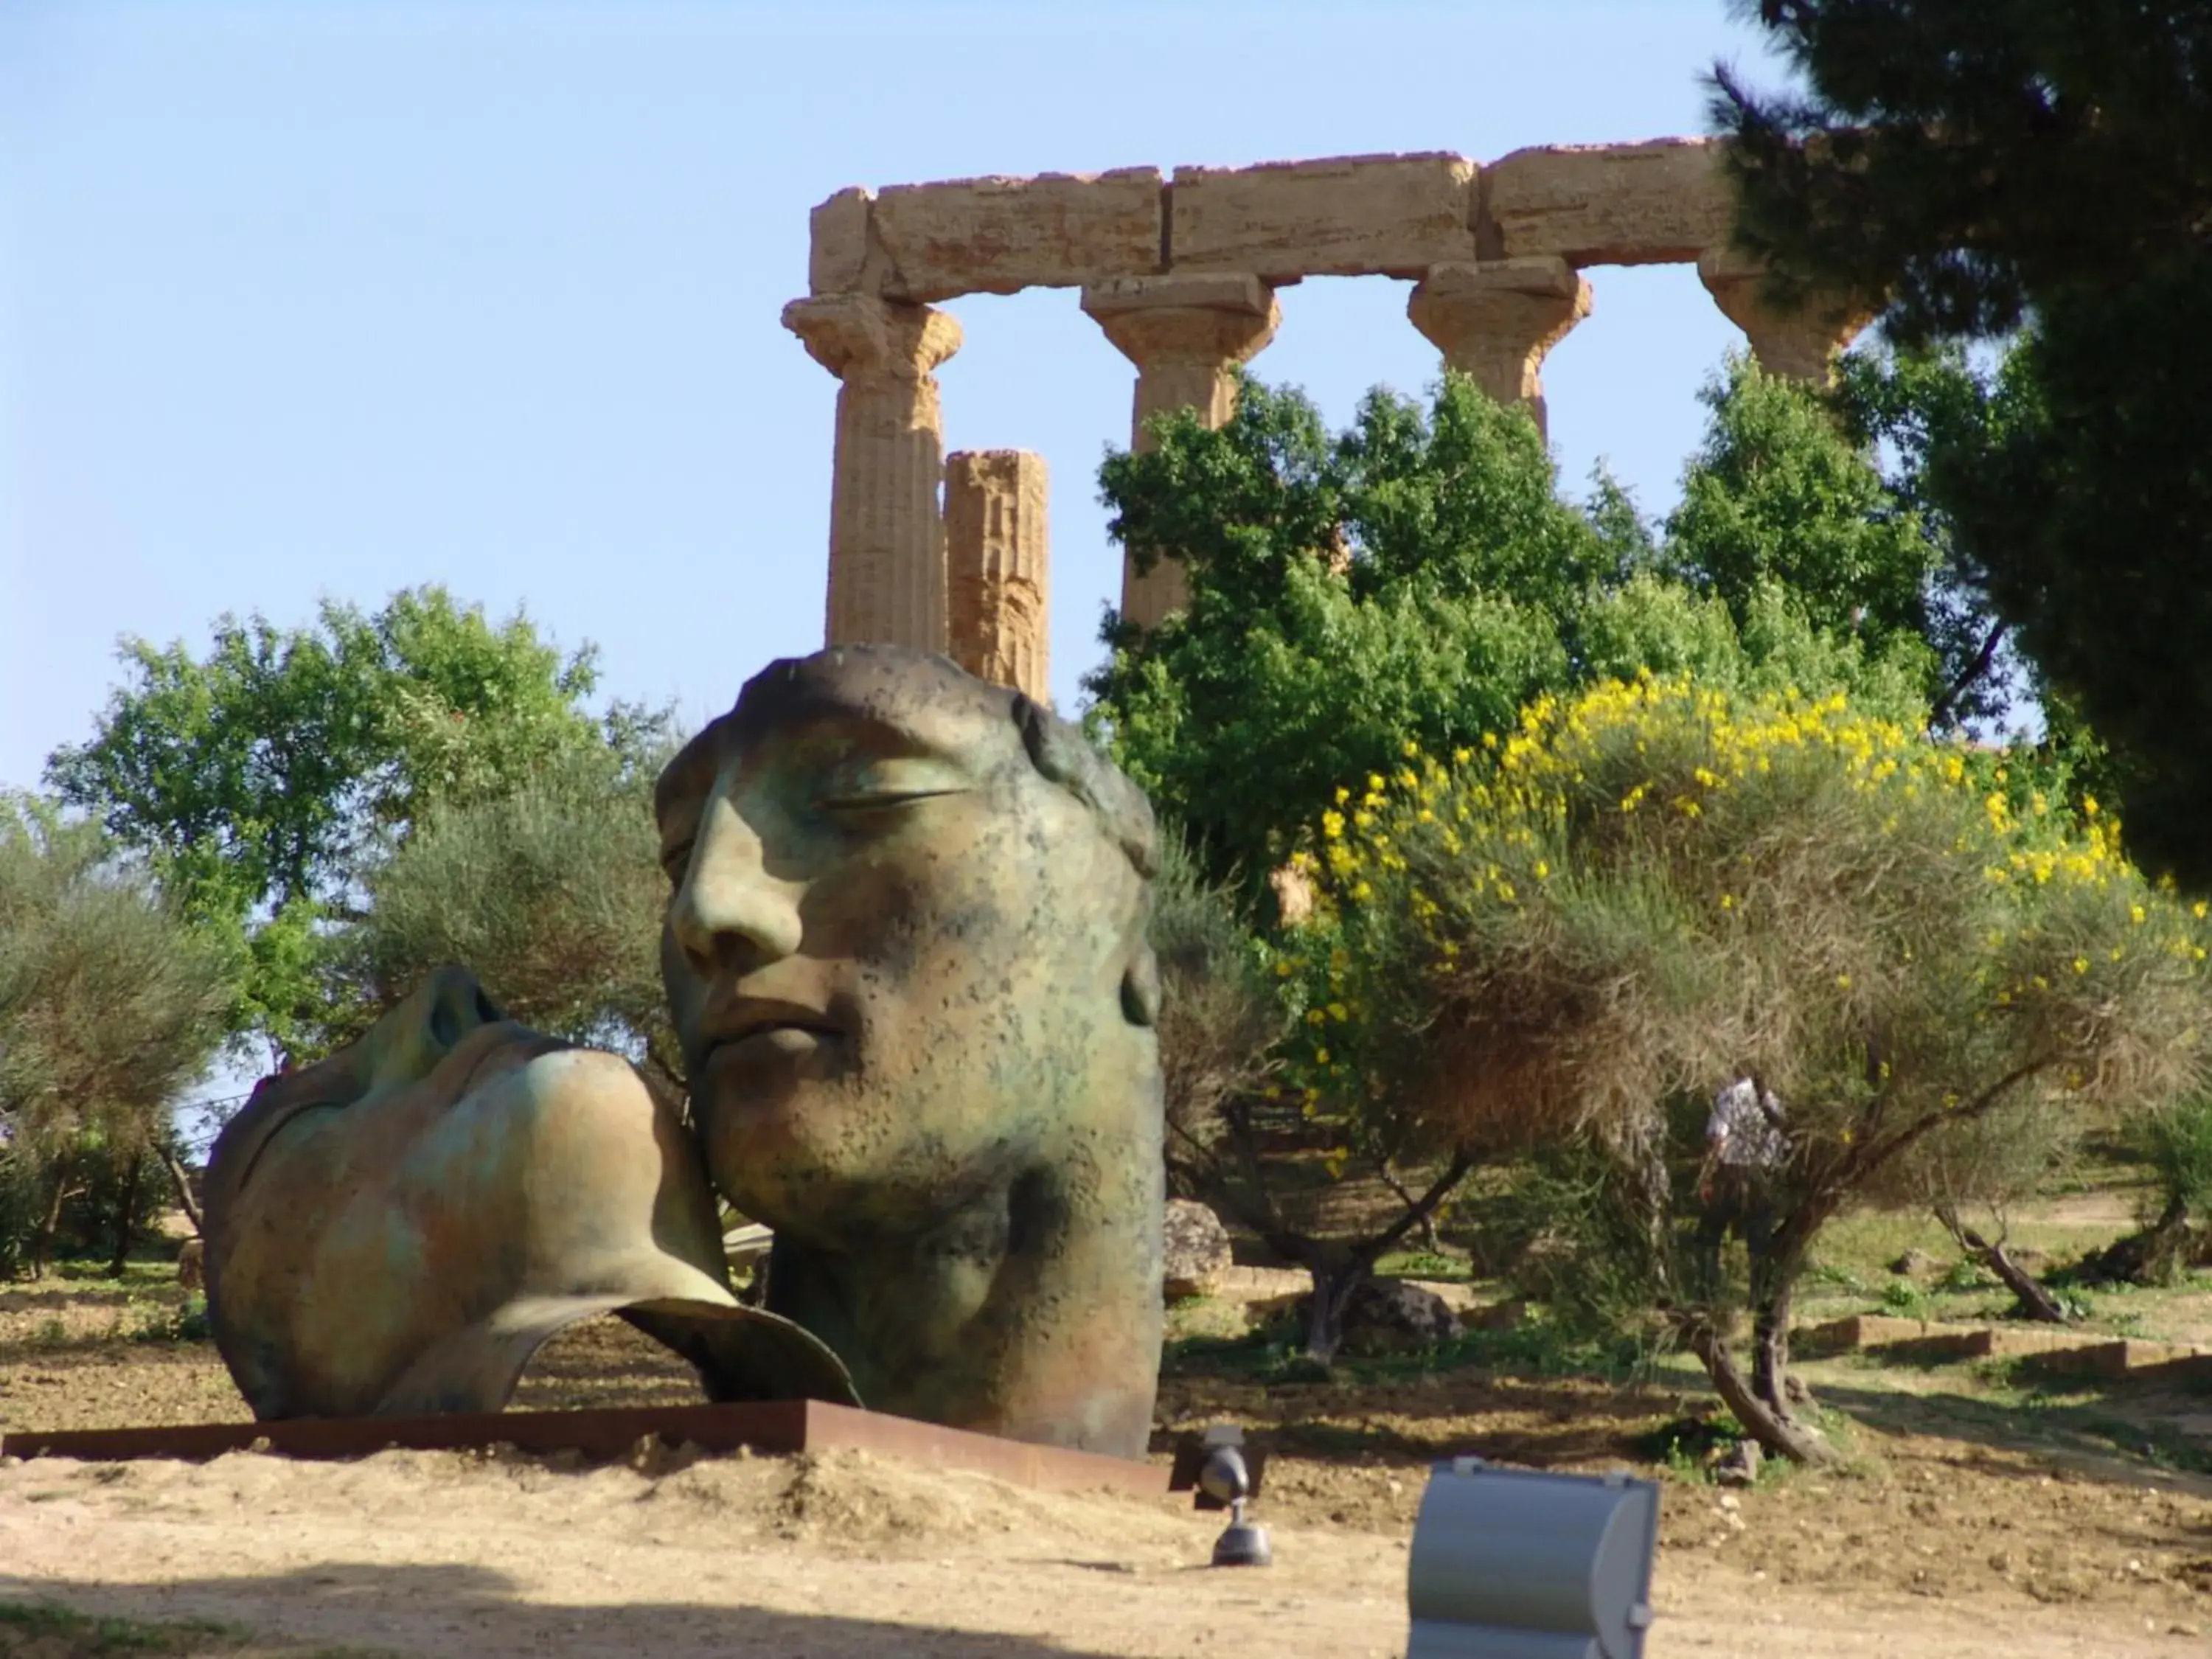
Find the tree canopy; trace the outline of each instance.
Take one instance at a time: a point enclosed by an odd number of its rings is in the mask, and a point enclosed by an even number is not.
[[[35,1266],[50,1243],[64,1200],[95,1164],[133,1173],[148,1151],[164,1146],[170,1136],[169,1107],[201,1074],[220,1042],[232,968],[220,941],[191,927],[152,883],[144,860],[125,854],[97,825],[68,819],[51,800],[0,795],[0,1272],[28,1244]],[[128,1204],[121,1223],[126,1243],[131,1219]]]
[[[1741,200],[1738,240],[1772,266],[1779,299],[1815,286],[1889,297],[1883,323],[1901,345],[2023,335],[2002,373],[1948,412],[1928,489],[2049,690],[2111,745],[2130,845],[2142,860],[2201,886],[2212,881],[2212,850],[2199,830],[2212,799],[2212,756],[2197,738],[2212,714],[2212,474],[2196,438],[2212,354],[2212,9],[2198,0],[2069,8],[2012,0],[1762,0],[1756,13],[1800,77],[1796,93],[1762,96],[1723,70],[1716,76],[1715,126],[1729,136]]]
[[[555,756],[508,793],[432,804],[405,841],[363,871],[364,914],[341,931],[335,951],[364,1013],[390,1005],[439,966],[455,963],[471,967],[495,1001],[511,1016],[552,1035],[623,1048],[676,1097],[683,1093],[682,1067],[666,1014],[657,953],[666,891],[651,798],[660,755],[578,748]]]
[[[281,629],[263,617],[218,619],[207,654],[128,639],[121,650],[131,682],[116,690],[90,742],[56,751],[47,774],[63,801],[93,813],[120,845],[147,855],[167,890],[202,927],[228,934],[240,965],[227,1026],[233,1036],[258,1035],[281,1055],[313,1044],[332,1013],[323,970],[326,924],[359,910],[362,873],[433,805],[498,799],[568,751],[648,749],[665,737],[666,716],[620,704],[596,720],[584,705],[597,684],[592,647],[562,655],[520,614],[497,626],[436,586],[401,592],[374,615],[326,601],[314,627]]]
[[[1111,457],[1101,472],[1113,532],[1139,564],[1172,553],[1189,571],[1189,608],[1146,631],[1108,623],[1111,660],[1088,680],[1093,720],[1121,763],[1191,838],[1204,872],[1255,896],[1303,823],[1340,781],[1389,768],[1407,740],[1440,753],[1510,728],[1522,706],[1541,693],[1639,669],[1693,670],[1711,683],[1844,686],[1909,720],[1943,678],[1927,598],[1934,556],[1917,522],[1809,392],[1738,362],[1707,392],[1713,430],[1688,470],[1685,502],[1658,536],[1608,480],[1586,507],[1563,498],[1541,438],[1523,411],[1498,406],[1463,378],[1448,374],[1425,408],[1382,390],[1369,395],[1349,429],[1332,438],[1304,397],[1247,381],[1235,416],[1217,432],[1186,415],[1164,422],[1156,450]]]

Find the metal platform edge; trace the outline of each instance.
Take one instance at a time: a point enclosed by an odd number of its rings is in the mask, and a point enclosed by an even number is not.
[[[388,1449],[470,1450],[505,1444],[529,1452],[574,1451],[596,1459],[618,1459],[647,1437],[726,1453],[742,1447],[774,1455],[849,1448],[985,1475],[1048,1492],[1107,1489],[1142,1498],[1166,1494],[1170,1471],[1164,1465],[1022,1442],[819,1401],[805,1401],[452,1414],[404,1418],[313,1419],[45,1432],[19,1430],[0,1434],[0,1456],[106,1462],[147,1458],[204,1459],[252,1449],[301,1459],[350,1459]]]

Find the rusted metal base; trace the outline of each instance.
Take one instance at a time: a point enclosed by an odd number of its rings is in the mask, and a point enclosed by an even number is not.
[[[319,1419],[49,1432],[15,1431],[0,1437],[0,1455],[112,1462],[157,1456],[195,1461],[249,1449],[307,1459],[349,1459],[393,1448],[428,1450],[479,1449],[502,1443],[532,1452],[576,1451],[592,1458],[619,1458],[647,1437],[723,1453],[740,1448],[783,1454],[839,1448],[866,1449],[941,1468],[969,1470],[1042,1491],[1112,1490],[1143,1497],[1166,1493],[1169,1473],[1165,1466],[1028,1443],[815,1401],[476,1413],[384,1419]]]

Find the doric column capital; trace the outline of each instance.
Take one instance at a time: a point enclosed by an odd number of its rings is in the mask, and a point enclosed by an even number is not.
[[[1723,246],[1706,249],[1698,260],[1698,276],[1720,311],[1744,331],[1762,368],[1773,375],[1825,384],[1832,375],[1832,360],[1871,319],[1880,307],[1854,296],[1814,292],[1796,312],[1779,310],[1766,299],[1762,289],[1766,270],[1759,261],[1732,248]]]
[[[1125,276],[1084,289],[1081,307],[1097,322],[1111,343],[1141,370],[1172,363],[1224,367],[1245,362],[1270,342],[1279,323],[1279,305],[1270,285],[1247,273]]]
[[[1454,365],[1481,378],[1480,368],[1504,355],[1532,380],[1541,357],[1592,311],[1591,286],[1564,258],[1540,256],[1431,267],[1408,298],[1407,318]],[[1485,388],[1504,401],[1535,395],[1534,384]]]
[[[949,313],[927,306],[885,300],[861,294],[840,294],[793,301],[782,310],[782,324],[799,337],[811,357],[845,381],[875,379],[915,381],[923,379],[961,347],[963,334],[957,319]]]
[[[1546,355],[1593,309],[1590,285],[1571,264],[1554,256],[1534,256],[1468,264],[1449,264],[1431,267],[1408,298],[1407,318],[1440,351],[1449,367],[1470,376],[1485,392],[1501,404],[1526,404],[1541,431],[1547,424],[1540,369]]]

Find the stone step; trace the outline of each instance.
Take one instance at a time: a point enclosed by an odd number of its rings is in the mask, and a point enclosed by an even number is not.
[[[2194,1346],[2108,1336],[2056,1328],[1975,1326],[1869,1314],[1854,1316],[1793,1331],[1792,1342],[1808,1352],[1832,1352],[1865,1348],[1905,1352],[1924,1358],[2026,1358],[2045,1374],[2116,1380],[2152,1376],[2176,1381],[2212,1378],[2212,1352]]]

